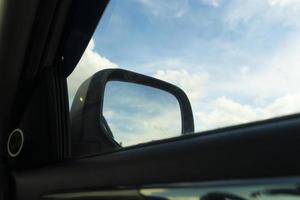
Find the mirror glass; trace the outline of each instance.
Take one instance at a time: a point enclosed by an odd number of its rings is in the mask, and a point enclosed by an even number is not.
[[[138,84],[119,81],[109,81],[106,85],[104,96],[103,109],[103,115],[106,120],[115,140],[123,147],[156,140],[173,137],[181,135],[181,113],[179,103],[175,96],[165,91],[155,88]]]

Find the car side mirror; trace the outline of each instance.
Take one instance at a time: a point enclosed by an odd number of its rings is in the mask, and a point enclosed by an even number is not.
[[[96,73],[85,81],[78,89],[73,101],[70,113],[71,133],[71,146],[72,156],[77,156],[97,153],[111,150],[146,142],[177,136],[194,132],[194,123],[191,105],[185,93],[178,87],[164,81],[133,72],[121,69],[106,69]]]

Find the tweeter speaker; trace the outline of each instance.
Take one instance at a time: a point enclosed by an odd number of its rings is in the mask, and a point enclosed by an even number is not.
[[[24,141],[24,134],[22,130],[20,129],[15,129],[10,133],[7,144],[7,150],[10,157],[17,157],[21,152],[23,147]]]

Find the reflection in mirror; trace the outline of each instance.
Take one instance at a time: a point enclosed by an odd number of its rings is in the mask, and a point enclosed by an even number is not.
[[[103,109],[103,115],[106,120],[115,140],[122,146],[128,146],[151,141],[173,137],[181,135],[181,113],[179,104],[176,98],[169,93],[162,90],[143,85],[132,83],[117,81],[109,81],[106,85],[104,96]]]

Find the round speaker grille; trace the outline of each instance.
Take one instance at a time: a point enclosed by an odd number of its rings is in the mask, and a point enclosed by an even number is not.
[[[20,129],[16,129],[12,131],[8,139],[7,146],[8,153],[11,157],[15,157],[18,156],[22,149],[24,140],[24,136],[22,130]]]

